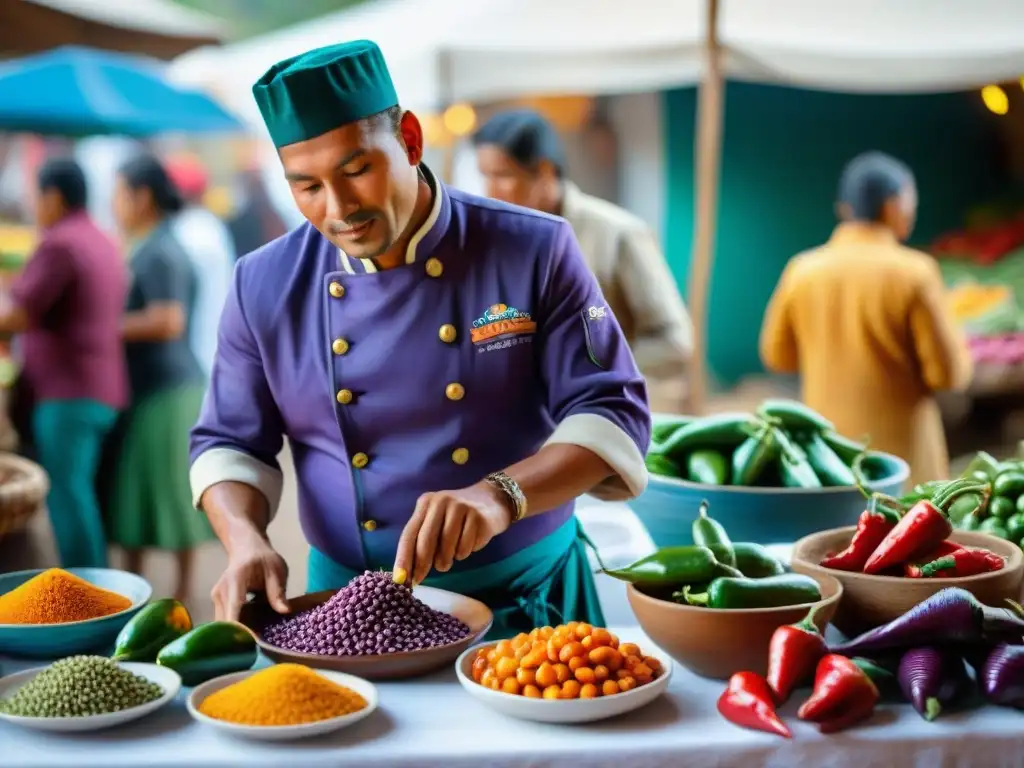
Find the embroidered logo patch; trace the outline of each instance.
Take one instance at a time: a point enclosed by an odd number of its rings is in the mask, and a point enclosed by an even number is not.
[[[485,345],[490,348],[500,342],[512,341],[516,337],[528,337],[535,333],[537,326],[529,313],[521,311],[502,303],[498,303],[491,306],[484,311],[481,317],[474,320],[471,330],[471,339],[474,344]]]
[[[605,318],[607,309],[605,306],[591,306],[587,311],[590,320]]]

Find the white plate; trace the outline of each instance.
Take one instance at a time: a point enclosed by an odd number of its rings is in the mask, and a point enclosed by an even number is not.
[[[371,682],[355,676],[335,671],[312,669],[316,673],[333,682],[360,694],[367,703],[366,707],[350,714],[306,724],[283,726],[260,726],[236,724],[208,717],[198,710],[204,698],[219,690],[256,674],[261,670],[251,670],[222,676],[209,681],[195,688],[186,701],[187,709],[194,719],[233,736],[266,741],[291,740],[322,735],[355,724],[370,715],[378,707],[378,691]]]
[[[618,716],[645,706],[660,696],[666,689],[673,673],[673,662],[661,653],[649,654],[662,663],[664,673],[649,684],[611,696],[592,699],[558,700],[535,699],[491,690],[475,682],[472,677],[471,666],[477,650],[482,647],[490,647],[495,643],[483,643],[466,650],[456,662],[456,670],[459,681],[467,692],[490,708],[512,717],[545,723],[566,724],[590,722]]]
[[[173,700],[180,690],[182,683],[180,676],[173,670],[153,664],[132,662],[120,662],[119,666],[160,686],[164,691],[164,695],[149,703],[126,710],[99,715],[75,717],[24,717],[0,713],[0,719],[23,727],[54,732],[77,732],[98,730],[115,726],[141,718],[159,709]],[[8,698],[47,667],[40,667],[23,671],[0,679],[0,698]]]

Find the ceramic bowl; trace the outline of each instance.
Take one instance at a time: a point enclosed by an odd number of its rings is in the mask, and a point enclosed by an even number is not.
[[[75,654],[106,651],[113,645],[120,630],[148,601],[152,594],[152,588],[148,581],[138,575],[120,570],[93,568],[68,568],[67,571],[101,588],[123,595],[132,602],[130,607],[118,613],[95,619],[61,624],[27,625],[0,624],[0,653],[30,658],[53,659]],[[0,595],[5,594],[41,573],[43,569],[0,574]]]
[[[18,726],[37,730],[55,732],[90,732],[116,726],[139,719],[161,708],[171,702],[181,689],[182,682],[180,676],[172,670],[155,664],[128,662],[122,662],[118,665],[161,686],[164,693],[159,699],[127,710],[105,714],[79,717],[24,717],[0,713],[0,719]],[[0,699],[8,698],[47,667],[39,667],[16,673],[0,679]]]
[[[472,664],[478,648],[489,647],[490,643],[477,645],[464,651],[455,664],[458,681],[469,694],[488,707],[503,714],[520,719],[553,724],[568,724],[598,721],[621,715],[647,705],[664,693],[672,677],[673,665],[671,660],[647,642],[640,645],[643,651],[661,662],[664,672],[649,684],[610,696],[591,699],[557,700],[534,699],[492,690],[475,682],[472,676]]]
[[[657,548],[692,544],[691,527],[703,499],[709,502],[711,516],[725,527],[732,540],[765,544],[790,543],[815,531],[855,523],[864,508],[864,498],[855,487],[834,487],[815,489],[764,487],[716,486],[663,477],[651,474],[645,492],[627,503],[647,529]],[[909,476],[909,467],[901,458],[876,452],[877,461],[889,469],[884,475],[867,483],[870,489],[898,497]]]
[[[186,706],[190,714],[195,720],[230,736],[263,741],[279,741],[294,740],[322,735],[353,725],[371,715],[377,708],[379,699],[376,687],[368,681],[352,675],[326,670],[316,670],[318,674],[361,695],[367,703],[366,707],[350,714],[310,723],[282,726],[260,726],[235,724],[209,717],[199,711],[202,702],[209,696],[219,690],[256,674],[260,670],[249,670],[219,677],[197,686],[186,699]]]
[[[254,634],[262,653],[277,662],[293,662],[320,669],[338,671],[374,680],[409,678],[429,673],[449,665],[468,647],[481,639],[491,627],[493,615],[490,609],[480,601],[451,592],[424,586],[416,586],[414,596],[433,609],[453,615],[471,628],[469,634],[461,640],[439,647],[374,656],[337,656],[317,655],[288,651],[267,643],[262,636],[262,628],[279,617],[265,602],[252,602],[243,607],[240,619]],[[327,590],[302,596],[288,601],[292,612],[297,613],[311,609],[328,601],[338,590]]]
[[[842,582],[844,590],[843,600],[832,620],[833,625],[846,636],[851,637],[890,621],[942,589],[952,586],[965,588],[986,605],[1001,606],[1005,598],[1019,599],[1024,575],[1024,554],[1016,544],[979,532],[954,531],[950,539],[965,546],[986,548],[1004,557],[1007,565],[1000,571],[968,577],[917,579],[846,572],[821,567],[817,564],[827,555],[845,549],[857,528],[851,526],[812,534],[798,541],[794,546],[790,561],[792,570],[815,577],[832,576]]]
[[[822,606],[815,620],[823,631],[843,597],[843,587],[839,580],[829,575],[813,575],[819,584],[822,597],[820,602],[775,608],[743,609],[714,609],[684,605],[645,594],[632,585],[627,585],[628,600],[641,628],[648,637],[682,666],[702,677],[725,680],[738,671],[747,670],[764,674],[767,669],[767,655],[769,640],[777,627],[803,620],[813,606]]]

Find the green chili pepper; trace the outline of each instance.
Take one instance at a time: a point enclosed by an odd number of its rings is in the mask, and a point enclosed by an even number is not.
[[[802,574],[785,574],[758,579],[723,577],[717,578],[710,583],[706,592],[698,593],[688,587],[672,595],[675,600],[681,599],[691,605],[720,609],[743,609],[779,607],[812,603],[821,599],[820,587],[814,579]]]
[[[743,486],[753,485],[764,472],[771,462],[778,457],[778,447],[773,428],[765,427],[753,436],[749,437],[732,453],[732,480],[734,485]]]
[[[1014,499],[1003,496],[993,496],[989,502],[989,514],[993,517],[1005,520],[1015,514],[1017,510]]]
[[[718,451],[711,449],[701,449],[693,452],[687,458],[687,478],[692,482],[713,485],[725,485],[728,481],[728,466],[725,456]]]
[[[793,442],[785,432],[777,428],[773,428],[773,432],[780,451],[780,460],[778,464],[784,486],[800,488],[821,488],[822,484],[807,459],[806,455],[802,449]]]
[[[913,487],[909,493],[901,497],[901,502],[905,500],[911,504],[924,499],[930,500],[933,495],[949,481],[943,481],[935,480],[919,484]]]
[[[651,439],[652,447],[658,446],[664,443],[679,429],[692,423],[697,420],[697,417],[689,416],[679,416],[666,421],[657,423],[652,426],[652,435]]]
[[[821,482],[826,486],[835,487],[856,485],[857,481],[852,470],[816,432],[801,433],[796,439],[798,444],[805,452],[808,462]]]
[[[1016,468],[1013,468],[1002,472],[994,479],[992,487],[993,493],[997,496],[1006,496],[1015,498],[1024,493],[1024,471]]]
[[[749,542],[733,542],[733,548],[737,567],[743,575],[749,578],[756,579],[784,574],[786,569],[782,562],[773,556],[763,545]],[[1024,538],[1024,532],[1020,535]]]
[[[694,450],[711,447],[730,449],[738,446],[754,431],[763,426],[763,422],[752,414],[742,413],[725,413],[710,416],[700,419],[677,430],[660,446],[660,452],[676,460],[682,460],[683,456]]]
[[[992,535],[1005,540],[1009,540],[1009,532],[1003,520],[994,517],[990,517],[981,522],[978,528],[979,531]]]
[[[984,451],[979,451],[972,459],[963,472],[961,477],[975,476],[977,472],[981,474],[981,479],[988,481],[994,480],[999,471],[1000,466],[998,461],[988,453]]]
[[[680,478],[680,468],[676,463],[666,456],[655,453],[648,453],[645,459],[645,464],[648,470],[652,474],[665,477],[676,478]]]
[[[677,588],[687,584],[710,581],[721,575],[742,576],[738,570],[730,566],[719,563],[711,549],[694,545],[663,548],[621,569],[602,569],[604,573],[612,577],[641,587],[656,588]]]
[[[706,500],[701,502],[698,515],[692,525],[692,537],[695,544],[710,549],[719,563],[733,567],[737,566],[733,545],[724,527],[718,522],[707,515],[709,504]]]
[[[948,507],[947,514],[952,523],[956,526],[960,528],[965,517],[976,509],[982,500],[981,496],[976,494],[967,494],[958,498]]]
[[[1012,541],[1020,541],[1024,536],[1024,513],[1014,513],[1005,523],[1008,534],[1008,539]]]
[[[847,465],[851,465],[857,457],[867,450],[867,441],[860,442],[848,439],[832,431],[826,431],[821,434],[822,438],[825,442]]]

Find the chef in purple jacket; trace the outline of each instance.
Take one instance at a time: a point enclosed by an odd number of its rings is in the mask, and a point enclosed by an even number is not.
[[[374,42],[355,41],[319,49],[278,63],[252,88],[298,206],[308,223],[239,260],[220,324],[217,354],[202,414],[191,436],[191,479],[195,504],[208,515],[228,554],[228,567],[212,592],[218,618],[235,619],[248,591],[264,591],[272,607],[283,612],[287,569],[265,534],[279,501],[283,478],[276,459],[287,436],[297,470],[302,528],[311,546],[308,568],[309,591],[339,588],[365,569],[391,569],[397,583],[423,583],[480,598],[495,611],[495,636],[571,620],[604,623],[573,503],[584,492],[606,499],[628,499],[644,491],[647,479],[643,458],[651,435],[645,384],[566,220],[446,188],[422,163],[423,133],[417,117],[401,108],[382,55]]]

